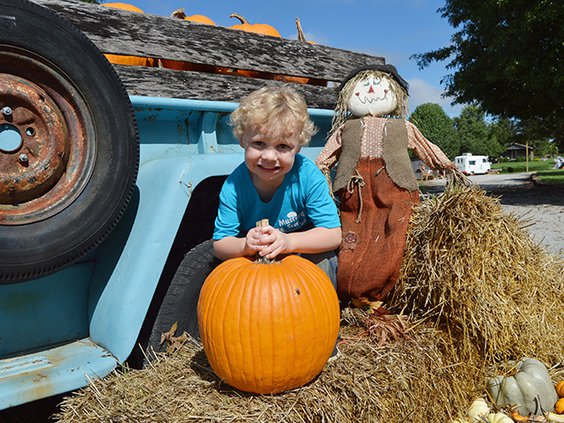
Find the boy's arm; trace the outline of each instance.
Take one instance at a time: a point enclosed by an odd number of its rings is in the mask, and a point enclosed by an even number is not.
[[[340,245],[342,237],[340,227],[332,228],[317,227],[303,232],[284,233],[270,226],[260,228],[263,236],[261,241],[265,244],[259,251],[260,255],[272,259],[281,254],[292,253],[304,253],[311,254],[329,251],[335,249]]]
[[[221,260],[225,260],[236,257],[241,257],[246,255],[250,255],[253,253],[251,251],[247,251],[246,238],[226,237],[220,240],[214,240],[213,245],[214,251],[214,255]]]
[[[340,245],[342,238],[341,227],[333,228],[316,227],[303,232],[295,232],[287,234],[290,240],[291,251],[296,252],[310,254],[319,253],[334,250]]]
[[[214,250],[214,255],[221,260],[225,260],[238,257],[247,256],[251,256],[258,252],[266,246],[265,244],[261,242],[263,236],[261,232],[261,228],[252,228],[247,234],[245,238],[240,238],[232,236],[228,236],[218,240],[214,240],[213,244]]]

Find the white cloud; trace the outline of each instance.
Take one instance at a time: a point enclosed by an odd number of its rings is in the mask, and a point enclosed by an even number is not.
[[[453,117],[459,116],[463,106],[459,105],[451,106],[452,98],[448,97],[442,97],[443,89],[418,78],[413,78],[408,80],[410,93],[409,100],[409,108],[411,112],[419,105],[426,103],[435,103],[440,105],[448,116]]]

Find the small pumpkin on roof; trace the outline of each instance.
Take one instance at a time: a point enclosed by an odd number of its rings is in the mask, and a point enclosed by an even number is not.
[[[204,15],[196,14],[187,16],[184,8],[180,8],[171,13],[171,17],[173,17],[193,22],[215,26],[216,25],[214,21],[208,17]]]
[[[155,66],[155,60],[151,58],[136,56],[132,56],[116,54],[105,54],[105,56],[111,64],[116,64],[134,66]],[[140,13],[144,13],[144,11],[138,7],[134,5],[128,3],[118,2],[112,2],[110,3],[103,3],[102,6],[133,12]]]
[[[178,70],[184,70],[213,73],[220,72],[219,68],[211,65],[186,62],[168,59],[159,59],[159,66],[164,68]],[[187,16],[184,8],[180,8],[172,12],[171,17],[196,23],[214,26],[216,26],[215,22],[206,16],[197,14]]]
[[[255,33],[265,35],[282,38],[279,32],[272,26],[268,24],[264,24],[260,23],[253,24],[249,23],[247,19],[237,13],[232,13],[229,18],[234,18],[239,19],[240,23],[229,27],[230,29],[241,30],[247,32]]]

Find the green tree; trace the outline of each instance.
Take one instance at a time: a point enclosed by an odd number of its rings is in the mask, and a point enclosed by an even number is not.
[[[488,114],[522,120],[532,120],[539,123],[537,137],[557,138],[561,144],[564,139],[564,126],[560,123],[564,112],[564,70],[561,65],[564,58],[564,9],[560,0],[446,0],[445,6],[438,10],[457,31],[451,38],[450,45],[430,52],[414,55],[420,67],[424,67],[434,61],[449,61],[447,68],[454,72],[443,79],[447,95],[454,97],[456,103],[467,104],[478,102]]]
[[[455,119],[455,125],[461,144],[461,151],[479,155],[487,155],[491,157],[497,157],[504,149],[495,137],[492,137],[492,131],[485,118],[485,112],[479,106],[471,105],[464,108],[459,117]]]
[[[522,139],[520,131],[520,123],[514,119],[502,118],[497,118],[489,125],[490,131],[490,138],[492,143],[498,143],[500,147],[498,155],[492,155],[492,158],[497,158],[501,154],[513,143],[518,143],[522,142]]]
[[[410,116],[409,120],[418,128],[427,139],[437,145],[451,160],[460,153],[460,142],[457,136],[453,121],[444,111],[440,105],[433,103],[426,103],[418,106]]]
[[[520,142],[519,137],[519,123],[514,120],[506,118],[498,118],[493,121],[490,125],[490,137],[498,142],[502,147],[507,148],[511,144],[515,142]]]

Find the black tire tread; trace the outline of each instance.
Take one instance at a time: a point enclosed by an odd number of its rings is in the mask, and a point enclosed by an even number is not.
[[[220,262],[213,254],[213,240],[208,240],[195,247],[187,253],[178,268],[165,295],[157,316],[149,338],[148,350],[163,351],[167,346],[160,345],[161,335],[169,331],[174,323],[178,321],[178,326],[175,336],[179,336],[186,332],[198,341],[199,335],[197,317],[197,305],[201,288],[208,275]]]

